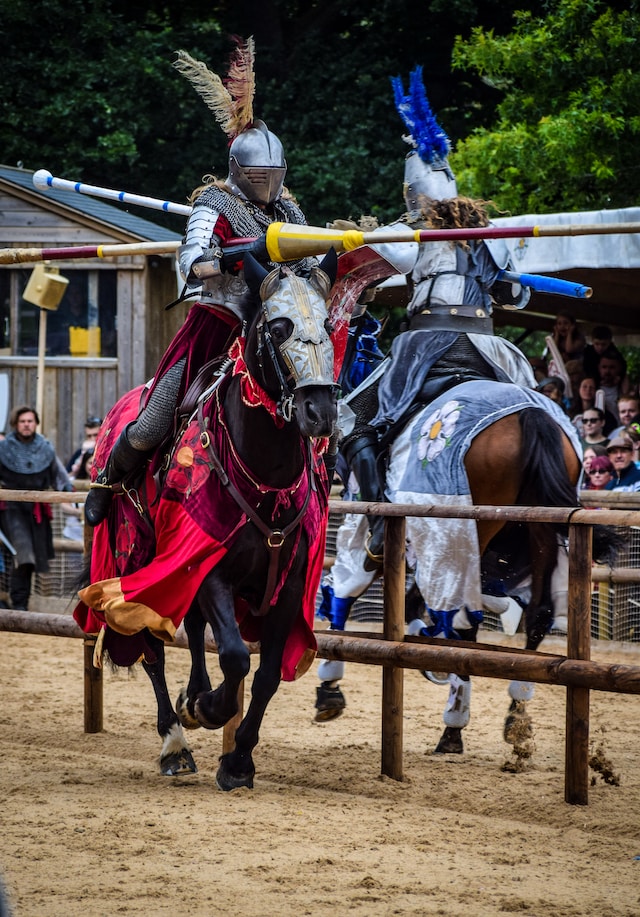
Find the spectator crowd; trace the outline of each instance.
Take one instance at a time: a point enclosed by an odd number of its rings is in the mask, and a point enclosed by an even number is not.
[[[536,375],[537,390],[560,405],[570,418],[580,438],[583,452],[583,469],[579,487],[586,490],[603,490],[640,492],[640,397],[637,386],[630,381],[624,356],[614,341],[611,329],[605,325],[594,326],[588,341],[572,314],[563,310],[557,314],[548,346],[543,356],[530,361]]]

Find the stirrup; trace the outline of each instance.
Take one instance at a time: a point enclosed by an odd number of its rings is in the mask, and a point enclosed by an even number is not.
[[[372,535],[369,531],[365,543],[365,551],[369,559],[378,566],[382,566],[384,557],[384,553],[376,554],[372,553],[369,547],[371,541]]]

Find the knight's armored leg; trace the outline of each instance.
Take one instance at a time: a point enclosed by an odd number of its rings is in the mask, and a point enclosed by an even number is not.
[[[137,468],[144,456],[131,445],[127,436],[128,426],[121,433],[113,448],[103,472],[98,475],[87,497],[85,505],[85,518],[88,524],[94,526],[101,522],[107,516],[113,493],[113,488],[116,483],[121,481],[127,474]]]
[[[377,461],[378,455],[376,431],[371,427],[363,427],[354,435],[345,440],[341,448],[345,458],[358,481],[361,500],[365,502],[384,502],[384,488],[380,479]],[[370,561],[375,567],[365,565],[365,569],[372,569],[378,567],[382,560],[384,540],[384,516],[369,516],[370,538],[366,550]]]
[[[346,701],[338,683],[344,676],[345,665],[343,661],[337,660],[321,660],[318,667],[318,676],[321,683],[316,689],[315,722],[323,722],[340,716],[346,707]],[[351,597],[343,598],[335,597],[332,585],[323,585],[322,590],[326,616],[330,619],[330,630],[343,630],[348,618],[349,612],[356,599]]]
[[[107,517],[114,490],[114,485],[120,482],[128,475],[142,467],[150,452],[162,442],[170,430],[173,423],[179,389],[185,361],[180,359],[159,381],[147,404],[136,420],[123,429],[113,448],[105,467],[93,483],[85,504],[85,519],[89,525],[95,526]]]

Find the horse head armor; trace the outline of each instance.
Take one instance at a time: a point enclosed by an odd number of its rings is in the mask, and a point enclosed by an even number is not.
[[[279,319],[286,319],[290,328],[289,334],[276,342],[278,350],[289,372],[288,387],[293,390],[311,386],[324,386],[333,384],[334,356],[328,318],[327,303],[335,277],[337,266],[337,259],[333,249],[317,267],[313,267],[308,278],[300,277],[286,267],[280,267],[268,272],[251,257],[245,258],[245,278],[250,288],[258,292],[262,303],[261,332],[268,346],[270,339],[269,324]]]

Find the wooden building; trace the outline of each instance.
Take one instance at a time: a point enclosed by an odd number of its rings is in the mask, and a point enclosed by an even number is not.
[[[47,312],[44,376],[38,387],[38,350],[42,310],[22,298],[35,264],[0,265],[0,376],[7,376],[8,408],[21,404],[35,404],[40,389],[42,414],[40,431],[52,441],[64,462],[81,442],[85,418],[93,416],[103,417],[115,401],[128,390],[152,377],[163,351],[184,320],[187,307],[183,304],[167,312],[164,307],[179,295],[174,254],[49,262],[69,281],[57,311]],[[70,191],[39,190],[33,186],[33,171],[0,165],[0,248],[44,248],[146,242],[180,242],[179,234],[129,212],[127,208]]]

